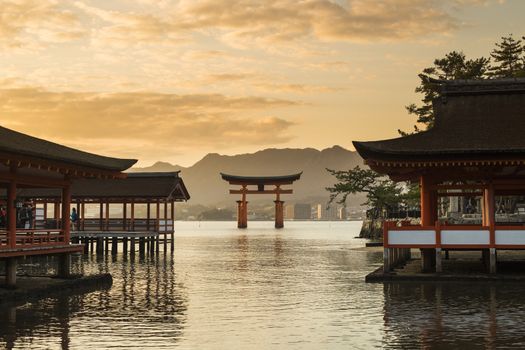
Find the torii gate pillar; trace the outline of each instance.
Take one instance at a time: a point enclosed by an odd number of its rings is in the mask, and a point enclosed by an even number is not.
[[[284,201],[278,200],[274,200],[275,206],[275,228],[283,228],[284,226]]]
[[[237,201],[238,206],[237,211],[237,216],[238,228],[247,228],[247,212],[248,214],[247,206],[248,202],[246,201],[238,200],[240,201]]]

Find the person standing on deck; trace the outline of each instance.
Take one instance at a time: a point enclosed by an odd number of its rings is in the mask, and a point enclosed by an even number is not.
[[[78,230],[79,228],[79,219],[77,211],[76,213],[76,208],[73,208],[70,216],[71,222],[73,228]]]
[[[6,210],[4,206],[1,206],[0,209],[0,227],[4,227],[5,228],[7,224],[7,214]]]

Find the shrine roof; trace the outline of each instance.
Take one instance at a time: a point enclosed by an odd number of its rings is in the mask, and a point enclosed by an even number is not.
[[[520,79],[432,81],[441,87],[441,96],[433,102],[435,121],[434,127],[426,131],[403,137],[377,141],[362,142],[358,141],[353,142],[358,153],[366,160],[408,161],[456,160],[461,159],[476,160],[519,159],[525,157],[525,79]]]
[[[127,169],[138,161],[134,159],[126,159],[112,158],[82,151],[28,135],[2,127],[0,127],[0,151],[8,154],[19,155],[43,160],[59,162],[63,164],[76,165],[107,171],[115,171],[120,172]]]

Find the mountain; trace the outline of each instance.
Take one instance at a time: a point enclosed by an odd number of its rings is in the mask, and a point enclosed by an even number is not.
[[[303,172],[301,179],[292,186],[294,191],[294,195],[284,195],[283,199],[289,203],[303,202],[310,203],[324,203],[330,198],[325,188],[334,184],[335,178],[327,172],[325,168],[336,169],[349,169],[362,164],[362,160],[356,152],[345,149],[339,146],[335,146],[320,151],[312,148],[298,149],[266,149],[254,153],[229,156],[215,153],[210,153],[192,166],[186,168],[164,162],[158,162],[149,167],[141,168],[131,168],[132,172],[159,171],[181,171],[181,175],[191,195],[190,204],[225,206],[231,206],[238,197],[229,194],[229,185],[221,179],[219,172],[240,175],[282,175]],[[249,195],[248,200],[254,204],[262,200],[268,202],[274,199],[270,196],[264,195]],[[347,203],[353,205],[359,205],[362,201],[362,197],[349,199],[354,203]]]

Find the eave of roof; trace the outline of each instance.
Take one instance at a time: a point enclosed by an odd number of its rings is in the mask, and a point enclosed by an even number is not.
[[[138,161],[135,159],[126,159],[112,158],[82,151],[28,135],[2,127],[0,125],[0,151],[9,154],[31,157],[41,160],[46,160],[55,162],[59,162],[63,164],[76,165],[89,168],[110,171],[120,172],[129,168]]]
[[[290,183],[300,179],[302,172],[294,174],[275,176],[245,176],[235,175],[220,173],[222,179],[231,183],[242,183],[250,185],[266,184],[285,183]]]
[[[525,79],[483,80],[468,81],[433,81],[442,85],[442,97],[434,101],[435,126],[429,130],[404,137],[377,141],[364,142],[354,141],[354,147],[364,159],[405,161],[452,160],[519,159],[525,157],[525,142],[523,136],[525,132]]]

